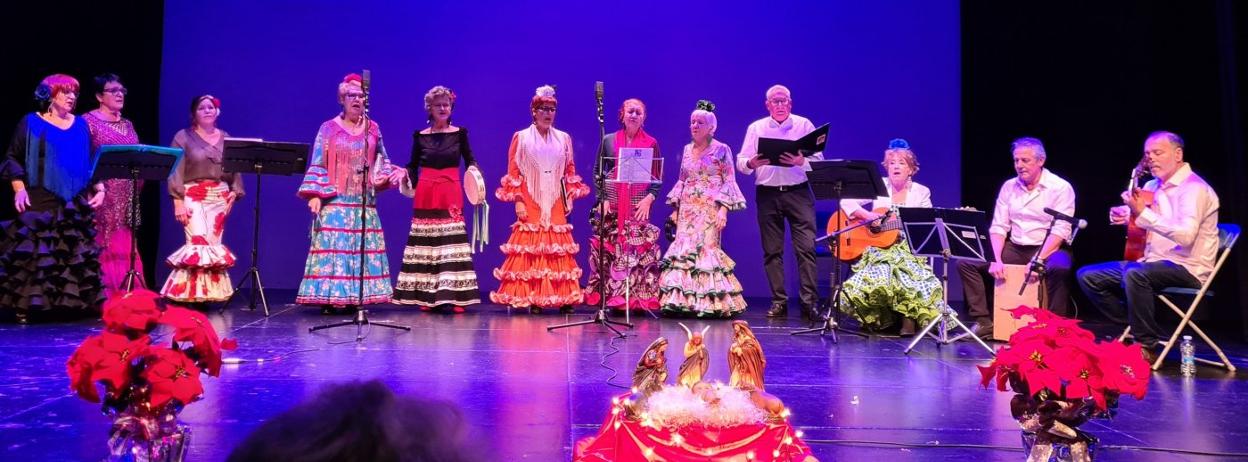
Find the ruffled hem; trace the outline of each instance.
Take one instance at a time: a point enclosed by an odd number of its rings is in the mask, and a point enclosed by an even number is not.
[[[228,273],[223,270],[215,270],[187,269],[179,268],[172,271],[161,290],[162,296],[173,301],[186,303],[213,302],[227,301],[233,292],[232,283]]]
[[[495,192],[495,197],[501,201],[510,202],[518,202],[523,200],[523,190],[522,188],[523,182],[520,177],[508,174],[502,177],[500,181],[501,185]]]
[[[297,296],[295,300],[295,304],[306,305],[331,305],[335,306],[360,305],[358,296],[354,297],[346,296]],[[388,303],[391,299],[391,295],[388,294],[384,295],[369,295],[365,296],[363,305]]]
[[[590,188],[584,184],[582,178],[578,175],[570,175],[565,178],[564,184],[565,192],[570,199],[578,199],[587,196],[590,192]]]
[[[79,196],[65,206],[45,212],[28,211],[19,215],[17,219],[0,223],[0,308],[17,310],[19,317],[24,317],[30,312],[42,312],[46,311],[92,313],[97,312],[104,300],[104,292],[99,261],[100,251],[95,240],[95,230],[91,220],[93,214],[83,197]]]
[[[232,252],[223,245],[201,245],[189,244],[181,247],[167,258],[166,262],[170,267],[180,269],[221,270],[233,267],[236,262],[236,258]]]
[[[579,267],[574,267],[573,269],[565,271],[561,271],[546,269],[537,269],[518,271],[509,271],[501,268],[497,268],[493,271],[494,277],[500,281],[528,281],[539,280],[562,281],[575,281],[579,279],[583,273]]]
[[[523,308],[532,306],[541,307],[558,307],[581,304],[583,297],[579,289],[573,293],[565,295],[513,295],[500,292],[504,288],[500,287],[500,291],[490,292],[490,298],[493,303],[512,306],[510,307]]]
[[[660,299],[661,310],[666,314],[677,315],[694,315],[698,317],[711,317],[722,318],[735,316],[745,311],[747,306],[741,294],[711,295],[699,295],[691,296],[682,294],[677,291],[664,292]]]
[[[627,302],[627,308],[625,307],[626,301],[626,297],[619,295],[614,295],[607,298],[607,307],[613,309],[621,310],[625,309],[637,311],[646,311],[658,309],[660,306],[658,297],[648,295],[644,297],[636,296],[629,296]],[[591,306],[598,306],[601,300],[599,295],[595,292],[587,292],[584,297],[584,304]]]
[[[579,252],[580,247],[571,234],[572,226],[567,224],[561,225],[544,225],[529,223],[516,223],[512,225],[513,232],[507,243],[500,245],[500,250],[509,257],[520,255],[566,257],[573,256]]]

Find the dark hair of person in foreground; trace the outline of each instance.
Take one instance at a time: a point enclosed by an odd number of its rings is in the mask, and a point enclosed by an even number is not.
[[[265,422],[231,452],[228,462],[266,462],[289,461],[312,462],[464,462],[482,460],[468,448],[466,425],[458,407],[451,403],[397,396],[380,380],[331,385],[313,398]]]

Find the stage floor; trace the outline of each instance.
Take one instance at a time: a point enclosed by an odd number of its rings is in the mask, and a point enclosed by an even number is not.
[[[356,343],[354,326],[308,334],[308,327],[346,318],[321,316],[315,309],[277,304],[268,320],[258,312],[235,308],[210,315],[219,332],[239,340],[240,348],[226,356],[269,358],[286,354],[280,360],[225,366],[220,378],[205,377],[206,399],[188,406],[181,416],[194,430],[189,461],[219,461],[259,423],[311,396],[327,383],[379,377],[399,393],[451,400],[461,406],[475,434],[493,461],[569,461],[575,440],[595,434],[613,395],[622,391],[606,383],[612,372],[599,364],[617,346],[619,351],[604,362],[620,372],[612,382],[625,385],[640,354],[653,338],[664,336],[672,343],[667,355],[673,380],[680,363],[684,334],[675,320],[633,316],[637,326],[626,339],[615,340],[598,326],[546,332],[546,325],[588,318],[587,308],[571,316],[554,314],[532,315],[485,304],[461,315],[428,314],[391,306],[375,307],[370,318],[412,325],[411,333],[373,328],[363,342]],[[1019,430],[1008,414],[1009,394],[982,389],[975,365],[987,363],[988,354],[970,342],[938,348],[926,340],[907,357],[904,339],[842,336],[838,345],[828,337],[789,335],[802,325],[793,309],[788,320],[767,320],[760,301],[744,316],[758,336],[767,358],[767,390],[782,399],[793,411],[792,424],[802,429],[820,460],[958,461],[1023,460],[1019,450],[832,444],[820,440],[850,440],[917,444],[965,444],[1019,447]],[[95,406],[71,395],[63,364],[80,341],[101,327],[99,320],[45,325],[0,324],[0,447],[8,461],[101,460],[109,424]],[[1083,427],[1101,438],[1102,444],[1248,453],[1248,427],[1242,416],[1248,390],[1246,377],[1202,366],[1196,379],[1180,378],[1175,361],[1154,377],[1146,400],[1125,399],[1113,422],[1094,421]],[[710,324],[707,340],[712,360],[708,378],[726,382],[730,321],[682,320],[695,330]],[[1098,461],[1233,460],[1228,458],[1105,449]],[[1222,344],[1237,365],[1248,370],[1248,346],[1229,340]]]

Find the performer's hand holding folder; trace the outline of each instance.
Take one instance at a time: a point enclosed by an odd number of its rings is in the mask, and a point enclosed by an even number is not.
[[[796,140],[789,140],[760,137],[758,143],[758,153],[772,165],[778,166],[784,165],[780,159],[784,152],[807,157],[824,150],[829,128],[828,124],[824,124],[810,133]]]

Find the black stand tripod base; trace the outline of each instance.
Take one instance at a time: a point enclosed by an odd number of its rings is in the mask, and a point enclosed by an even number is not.
[[[357,328],[356,342],[362,341],[364,337],[363,332],[363,327],[368,326],[375,326],[406,331],[410,332],[412,328],[408,326],[399,325],[385,322],[371,322],[368,318],[366,309],[361,308],[356,313],[355,317],[351,320],[327,324],[308,328],[309,333],[332,328],[355,325]]]
[[[592,318],[587,320],[549,326],[547,328],[548,332],[558,329],[593,324],[599,324],[605,327],[615,334],[615,337],[624,338],[625,334],[612,325],[622,326],[630,329],[634,327],[631,323],[615,321],[608,318],[604,310],[600,310],[595,312]]]
[[[245,284],[249,281],[253,283],[250,294],[249,301],[249,309],[253,311],[256,309],[256,301],[258,293],[265,318],[270,316],[269,306],[265,295],[263,286],[261,282],[259,270],[256,266],[252,266],[245,274],[242,280],[226,302],[220,309],[225,310],[240,292]]]

